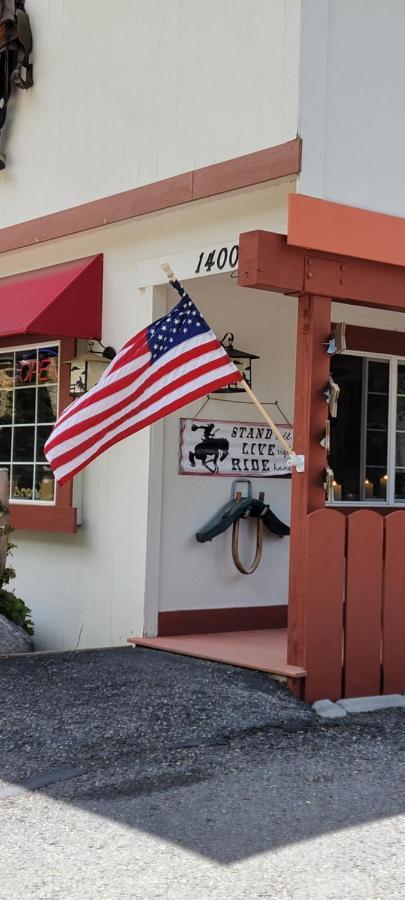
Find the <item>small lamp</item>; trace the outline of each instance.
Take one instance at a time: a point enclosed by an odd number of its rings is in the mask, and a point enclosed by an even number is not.
[[[87,342],[82,352],[78,349],[77,355],[72,359],[68,361],[70,368],[70,397],[77,397],[86,393],[97,384],[101,376],[111,360],[116,356],[116,352],[114,348],[109,346],[105,347],[101,342],[92,341]],[[94,350],[95,343],[99,344],[102,350]]]
[[[249,387],[252,387],[252,360],[259,359],[260,357],[247,351],[240,350],[234,347],[234,334],[230,332],[225,334],[221,342],[222,345],[238,369],[244,377]],[[239,382],[234,382],[219,390],[214,393],[244,393],[244,389],[240,386]]]

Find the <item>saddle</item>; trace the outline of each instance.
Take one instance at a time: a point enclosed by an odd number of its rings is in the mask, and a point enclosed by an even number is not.
[[[281,538],[290,534],[290,528],[280,520],[272,511],[269,505],[264,503],[264,500],[247,497],[242,498],[239,494],[239,500],[236,494],[236,497],[223,506],[196,534],[196,540],[201,543],[214,540],[212,539],[227,530],[233,524],[241,518],[246,518],[250,516],[257,519],[260,518],[268,530],[273,534]]]
[[[0,52],[16,35],[16,28],[10,27],[10,22],[4,22],[0,24]]]
[[[264,501],[264,493],[260,493],[258,499],[251,497],[251,482],[245,479],[233,482],[231,500],[220,509],[196,534],[196,538],[199,543],[209,542],[232,526],[232,555],[235,566],[242,574],[252,574],[257,568],[261,560],[263,544],[263,526],[272,534],[281,538],[290,535],[290,528],[278,518]],[[256,551],[254,559],[250,567],[246,568],[241,562],[239,554],[239,541],[240,519],[249,517],[256,519]],[[248,495],[243,497],[237,486],[242,482],[248,485]]]
[[[10,65],[7,65],[6,78],[18,87],[25,90],[29,89],[33,83],[33,68],[30,62],[30,54],[32,50],[32,35],[29,18],[23,6],[16,8],[14,15],[8,15],[0,22],[0,54],[10,54]]]

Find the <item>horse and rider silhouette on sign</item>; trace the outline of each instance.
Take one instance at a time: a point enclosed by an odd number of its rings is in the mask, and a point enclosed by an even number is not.
[[[190,427],[193,432],[201,430],[203,433],[203,440],[197,443],[192,451],[189,452],[189,460],[192,467],[196,468],[196,461],[200,462],[211,474],[218,474],[219,470],[218,462],[225,460],[229,453],[229,443],[227,439],[223,438],[216,438],[215,436],[220,429],[215,427],[215,423],[209,423],[198,427],[194,422]]]
[[[33,69],[30,59],[32,48],[32,35],[29,18],[25,8],[25,0],[0,0],[0,171],[5,169],[6,165],[5,156],[1,149],[2,132],[6,121],[9,102],[13,86],[27,91],[33,84]]]

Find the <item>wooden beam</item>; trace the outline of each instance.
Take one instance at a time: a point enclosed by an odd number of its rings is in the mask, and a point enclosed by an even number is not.
[[[193,175],[193,200],[210,197],[218,194],[293,175],[298,174],[301,168],[301,139],[297,138],[276,146],[258,151],[236,158],[194,170]]]
[[[348,350],[361,351],[365,352],[369,354],[376,353],[405,357],[405,331],[394,331],[386,329],[371,328],[360,326],[346,325],[346,341]],[[335,325],[332,322],[332,331]]]
[[[300,194],[290,194],[289,199],[288,230],[288,244],[319,251],[399,266],[405,266],[405,218],[354,207]]]
[[[297,138],[279,145],[144,185],[112,195],[0,229],[0,253],[7,252],[135,218],[206,198],[299,173],[301,165],[301,140]]]
[[[239,246],[239,269],[238,282],[240,286],[289,294],[314,294],[320,297],[332,297],[335,301],[405,312],[405,268],[372,261],[367,261],[313,251],[289,245],[284,235],[263,231],[254,231],[241,234]]]
[[[305,605],[306,597],[307,560],[305,552],[304,537],[308,514],[325,506],[325,494],[323,485],[326,462],[326,450],[319,444],[325,432],[328,409],[323,393],[328,383],[330,363],[324,344],[330,332],[331,300],[323,297],[313,296],[302,296],[299,300],[297,334],[294,427],[294,449],[297,454],[305,454],[305,472],[299,473],[293,470],[292,479],[289,598],[288,627],[288,661],[292,664],[303,665],[306,658],[305,629],[306,613]]]
[[[284,293],[298,294],[304,291],[305,277],[304,279],[305,254],[302,249],[289,247],[285,236],[277,233],[258,230],[240,234],[239,242],[239,255],[238,282],[239,286]]]
[[[405,308],[405,268],[376,262],[360,260],[344,257],[334,257],[326,254],[312,253],[308,251],[306,255],[305,280],[305,289],[312,292],[333,297],[334,301],[348,302],[355,305],[361,305],[403,312]]]

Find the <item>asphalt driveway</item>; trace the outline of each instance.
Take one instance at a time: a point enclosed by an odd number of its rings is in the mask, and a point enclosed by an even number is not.
[[[125,649],[0,659],[0,863],[2,900],[70,898],[268,898],[304,900],[405,898],[405,710],[391,710],[322,723],[309,707],[295,700],[283,685],[259,673],[143,649]]]

